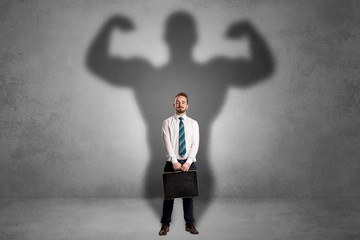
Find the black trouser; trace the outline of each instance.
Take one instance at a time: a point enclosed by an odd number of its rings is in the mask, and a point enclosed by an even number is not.
[[[184,218],[187,226],[194,223],[193,210],[193,199],[191,198],[183,198],[183,206]],[[161,223],[165,225],[170,226],[172,212],[173,210],[174,199],[164,199],[163,206],[163,214],[161,219]],[[164,172],[174,172],[174,171],[172,163],[167,161],[165,166],[164,168]],[[196,166],[194,162],[190,166],[189,170],[196,170]],[[187,161],[185,160],[178,160],[179,164],[183,164]]]

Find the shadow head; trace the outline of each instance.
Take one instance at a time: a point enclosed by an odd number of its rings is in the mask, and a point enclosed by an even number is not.
[[[185,12],[176,12],[171,14],[168,19],[165,26],[165,40],[169,47],[174,50],[184,50],[188,49],[189,50],[193,48],[197,41],[197,37],[195,20],[192,16]]]

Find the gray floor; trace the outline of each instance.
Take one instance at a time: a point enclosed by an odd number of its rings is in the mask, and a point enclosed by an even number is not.
[[[27,239],[40,240],[76,240],[141,239],[237,239],[252,239],[256,240],[287,239],[315,240],[330,239],[360,239],[360,199],[273,199],[259,198],[257,199],[214,199],[207,211],[202,218],[196,225],[200,233],[197,237],[184,231],[184,223],[182,217],[182,205],[180,200],[175,200],[174,218],[168,235],[163,237],[158,236],[160,225],[158,217],[150,208],[147,201],[142,199],[0,199],[0,240],[23,240]],[[202,204],[199,200],[194,204]],[[161,201],[159,198],[153,201]]]

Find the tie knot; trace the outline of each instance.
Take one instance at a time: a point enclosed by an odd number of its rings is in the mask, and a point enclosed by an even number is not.
[[[181,122],[184,118],[183,117],[179,117],[179,118]]]

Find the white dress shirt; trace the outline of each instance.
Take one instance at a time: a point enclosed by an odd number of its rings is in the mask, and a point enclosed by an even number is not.
[[[177,160],[183,160],[187,159],[187,163],[191,164],[196,161],[196,155],[198,151],[199,145],[199,126],[197,121],[190,118],[185,115],[183,117],[183,121],[185,130],[186,152],[182,158],[179,153],[179,125],[180,121],[179,118],[180,116],[175,114],[175,115],[167,119],[163,122],[162,129],[162,137],[165,153],[168,161],[172,162],[173,164],[177,162]]]

